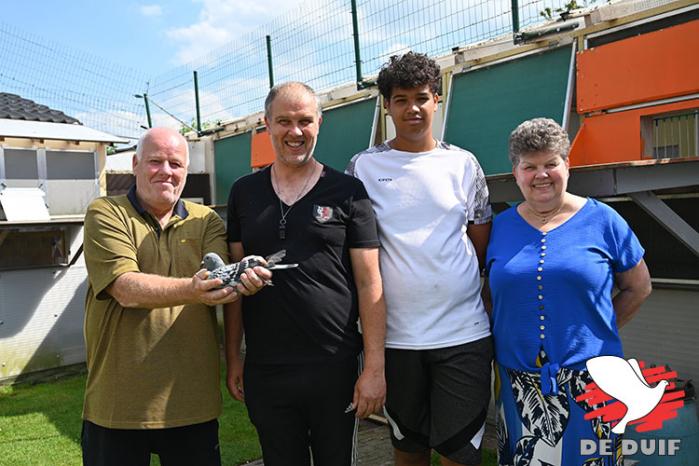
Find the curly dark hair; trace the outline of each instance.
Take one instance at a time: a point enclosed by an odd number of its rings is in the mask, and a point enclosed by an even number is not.
[[[380,92],[386,100],[390,99],[393,88],[402,88],[409,89],[421,86],[428,85],[433,94],[438,94],[441,86],[441,75],[439,65],[425,54],[415,53],[411,51],[401,56],[392,56],[387,64],[383,66],[378,76],[377,82]]]

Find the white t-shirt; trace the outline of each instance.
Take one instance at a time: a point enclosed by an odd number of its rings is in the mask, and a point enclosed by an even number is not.
[[[348,173],[358,178],[364,183],[376,213],[381,244],[380,263],[387,309],[387,330],[386,347],[402,349],[431,349],[454,346],[483,338],[490,334],[489,321],[480,296],[480,278],[476,253],[466,233],[468,221],[479,224],[491,221],[492,217],[484,174],[474,155],[455,146],[440,142],[433,151],[418,153],[404,152],[393,149],[384,142],[354,156],[347,169]]]

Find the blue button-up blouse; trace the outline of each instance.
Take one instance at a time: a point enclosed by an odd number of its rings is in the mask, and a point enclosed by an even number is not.
[[[623,355],[612,303],[612,293],[615,273],[623,272],[637,265],[643,256],[644,250],[624,219],[606,204],[588,198],[586,204],[563,224],[547,232],[542,232],[528,224],[513,207],[498,215],[494,220],[487,256],[487,269],[493,302],[492,324],[497,363],[511,369],[541,372],[543,392],[555,392],[555,375],[560,367],[583,369],[586,360],[601,355]],[[537,356],[542,348],[549,361],[542,367],[537,367]]]

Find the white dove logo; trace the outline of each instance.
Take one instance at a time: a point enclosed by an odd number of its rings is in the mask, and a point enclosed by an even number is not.
[[[641,369],[636,359],[627,360],[616,356],[600,356],[587,361],[586,366],[591,376],[600,389],[626,406],[627,412],[619,422],[612,428],[612,433],[623,434],[628,423],[646,416],[659,404],[669,382],[665,380],[660,380],[655,387],[650,387],[642,374]]]

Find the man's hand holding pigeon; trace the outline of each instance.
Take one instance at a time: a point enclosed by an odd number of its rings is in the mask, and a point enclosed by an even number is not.
[[[240,278],[240,283],[237,284],[236,288],[239,293],[246,296],[250,296],[255,294],[266,284],[271,281],[272,273],[269,269],[265,268],[267,262],[262,256],[248,256],[243,260],[250,259],[254,259],[262,264],[251,268],[245,269]]]
[[[259,265],[250,268],[246,268],[240,275],[236,282],[232,282],[226,283],[220,278],[215,275],[211,277],[211,272],[205,268],[198,271],[192,278],[192,286],[199,298],[198,300],[210,306],[214,306],[218,304],[223,304],[234,301],[241,295],[247,296],[251,296],[258,292],[265,284],[271,281],[272,272],[264,267],[268,263],[263,257],[251,255],[244,258],[243,260],[255,260]]]

